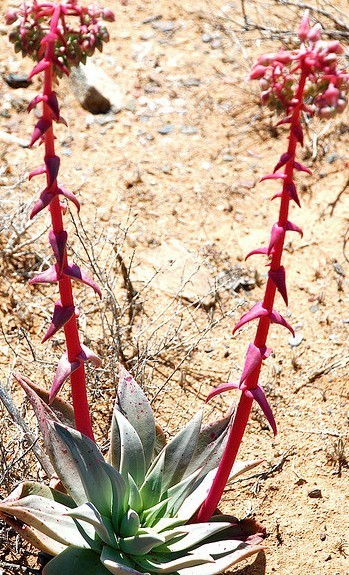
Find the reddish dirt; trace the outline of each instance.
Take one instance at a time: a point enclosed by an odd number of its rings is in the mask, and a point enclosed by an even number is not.
[[[212,386],[239,377],[254,326],[250,325],[232,337],[232,328],[243,311],[262,297],[266,274],[263,258],[244,260],[246,252],[265,244],[277,215],[277,203],[269,201],[279,184],[258,183],[261,176],[273,168],[288,139],[284,128],[275,129],[276,117],[259,106],[258,85],[245,80],[255,56],[296,39],[286,31],[286,21],[293,31],[300,11],[283,3],[181,1],[174,4],[164,0],[154,3],[143,0],[123,6],[112,0],[109,5],[117,14],[116,23],[109,25],[111,41],[94,59],[127,95],[128,107],[104,124],[105,116],[92,116],[79,106],[64,79],[58,88],[63,114],[70,127],[57,127],[57,148],[62,158],[61,178],[82,201],[80,233],[67,214],[71,249],[101,281],[105,300],[100,304],[83,289],[76,290],[82,312],[80,326],[85,338],[103,358],[103,369],[89,375],[89,390],[98,441],[105,446],[115,390],[118,353],[148,391],[160,423],[169,434],[180,427],[201,404]],[[240,452],[240,459],[264,458],[260,472],[227,488],[222,509],[239,517],[255,517],[267,528],[266,553],[232,571],[236,575],[302,575],[307,572],[328,575],[348,575],[349,454],[348,249],[349,120],[347,111],[339,118],[326,123],[312,119],[307,126],[305,148],[298,153],[314,173],[297,179],[303,209],[292,208],[291,219],[303,228],[304,235],[289,234],[284,256],[290,301],[288,310],[279,299],[276,305],[296,329],[296,342],[280,327],[272,327],[269,343],[274,352],[263,368],[262,379],[278,425],[278,435],[274,439],[258,407],[254,409]],[[50,260],[45,238],[48,221],[44,214],[23,234],[34,196],[40,191],[40,181],[26,182],[29,171],[40,164],[41,148],[31,149],[0,141],[1,229],[2,286],[0,291],[1,345],[0,362],[1,380],[11,392],[23,416],[36,434],[34,420],[10,376],[15,368],[48,388],[63,343],[62,336],[46,347],[39,344],[48,320],[52,302],[57,298],[53,288],[30,288],[25,281]],[[39,88],[39,79],[27,88],[11,89],[2,78],[8,73],[27,73],[32,66],[13,54],[1,25],[0,86],[0,130],[28,141],[34,120],[24,110]],[[0,467],[2,497],[24,477],[44,477],[23,434],[2,407]],[[35,553],[18,543],[12,533],[0,528],[0,572],[13,573],[12,564],[37,566]],[[324,1],[315,4],[327,14],[313,12],[328,30],[334,29],[333,16],[348,27],[340,28],[347,44],[349,33],[348,9],[344,0],[334,6]],[[187,250],[192,254],[193,276],[180,281],[181,268],[171,267],[174,255]],[[237,397],[232,393],[219,398],[206,416],[226,410]],[[245,31],[242,8],[251,27]],[[13,246],[14,229],[20,241]],[[0,2],[2,16],[8,3]]]

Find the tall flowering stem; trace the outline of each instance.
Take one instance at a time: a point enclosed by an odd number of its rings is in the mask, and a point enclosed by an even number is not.
[[[293,329],[274,307],[274,302],[277,291],[288,306],[285,269],[281,263],[286,232],[296,232],[302,235],[302,230],[289,220],[289,208],[292,201],[300,207],[295,180],[295,171],[311,173],[309,169],[296,160],[297,145],[303,145],[303,132],[301,124],[302,113],[311,114],[318,113],[322,118],[332,117],[337,112],[342,112],[346,104],[346,99],[343,91],[348,82],[348,75],[337,70],[338,56],[344,51],[338,42],[324,42],[320,40],[321,27],[317,24],[311,28],[308,13],[302,19],[298,34],[301,44],[299,50],[289,51],[282,50],[275,54],[268,54],[259,58],[252,71],[250,79],[260,79],[263,103],[271,105],[273,109],[286,112],[286,116],[277,124],[289,124],[289,138],[287,151],[281,155],[272,173],[263,177],[261,181],[278,179],[282,180],[282,190],[271,199],[280,198],[279,216],[271,231],[269,245],[250,252],[247,257],[256,254],[266,255],[269,259],[269,271],[263,301],[255,304],[236,324],[233,333],[251,320],[258,320],[254,342],[249,344],[242,374],[240,380],[222,385],[211,392],[208,399],[227,390],[238,389],[241,394],[225,450],[212,485],[207,497],[196,516],[195,521],[207,521],[215,511],[219,503],[243,438],[254,400],[260,405],[274,433],[277,432],[275,420],[259,380],[263,361],[268,358],[272,350],[267,347],[267,339],[271,323],[285,327],[294,335]]]
[[[45,342],[60,330],[65,330],[66,350],[59,361],[50,392],[50,402],[52,402],[66,380],[70,377],[76,428],[93,440],[93,435],[87,399],[85,371],[84,364],[89,360],[96,366],[100,366],[100,359],[81,342],[77,325],[78,311],[74,301],[72,286],[72,280],[84,283],[89,286],[101,297],[101,292],[97,284],[78,266],[68,261],[67,250],[68,235],[64,228],[63,216],[66,210],[65,200],[69,200],[80,210],[80,203],[73,193],[61,186],[57,181],[61,159],[56,155],[53,123],[66,123],[61,116],[57,96],[53,88],[58,76],[69,73],[71,66],[85,60],[87,55],[92,54],[95,47],[101,48],[101,42],[108,39],[105,28],[98,21],[99,16],[112,21],[113,15],[109,10],[103,11],[93,7],[87,8],[79,7],[76,1],[55,4],[51,2],[40,3],[35,0],[31,4],[25,3],[16,11],[8,12],[7,23],[14,25],[10,37],[17,51],[21,50],[24,55],[28,54],[38,61],[29,77],[43,73],[44,77],[42,93],[34,98],[29,106],[28,111],[42,103],[42,114],[35,126],[30,144],[32,147],[37,141],[44,144],[44,165],[31,172],[28,179],[40,175],[46,175],[46,185],[32,209],[31,219],[47,207],[51,217],[51,229],[49,233],[49,240],[55,259],[55,264],[47,270],[30,280],[30,284],[58,284],[59,298],[54,307],[51,323],[42,341]],[[69,19],[73,16],[78,18],[79,25],[77,29],[70,24]]]

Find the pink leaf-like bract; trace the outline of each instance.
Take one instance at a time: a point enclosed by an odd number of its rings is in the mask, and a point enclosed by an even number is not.
[[[47,187],[40,195],[39,199],[37,201],[33,207],[31,212],[30,215],[30,219],[32,219],[39,213],[44,209],[49,206],[52,201],[56,196],[57,195],[55,192],[51,192]]]
[[[33,278],[29,280],[29,284],[33,285],[38,284],[43,284],[47,283],[50,284],[55,283],[59,281],[59,279],[55,265],[54,265],[49,268],[43,272],[39,274]]]
[[[275,310],[273,309],[269,316],[272,323],[278,324],[284,327],[286,327],[292,334],[294,338],[295,334],[295,333],[291,325],[285,320],[281,314]]]
[[[230,382],[228,383],[222,384],[212,390],[208,395],[206,399],[206,403],[212,399],[213,397],[230,390],[239,389],[239,382]]]
[[[273,225],[271,233],[270,240],[268,248],[268,255],[272,254],[272,250],[276,249],[279,243],[283,240],[285,232],[285,228],[277,223]]]
[[[307,173],[310,175],[312,175],[312,173],[310,169],[306,166],[296,161],[294,163],[294,168],[298,170],[299,171]]]
[[[36,141],[43,137],[46,131],[50,128],[52,124],[51,121],[47,120],[43,118],[40,118],[35,127],[33,133],[29,146],[30,147],[32,147]]]
[[[59,105],[56,93],[53,90],[47,99],[47,103],[51,110],[53,115],[54,120],[58,122],[60,117],[60,112]]]
[[[62,274],[72,279],[80,282],[90,287],[98,294],[101,299],[102,296],[101,291],[97,283],[85,272],[77,265],[73,264],[65,267]]]
[[[76,207],[78,212],[80,211],[80,203],[75,195],[71,192],[62,187],[58,188],[58,193],[62,195],[72,202]]]
[[[270,425],[275,436],[277,433],[277,428],[275,420],[271,409],[265,395],[263,388],[259,385],[255,388],[249,389],[249,391],[260,406]]]
[[[52,320],[50,325],[46,333],[43,338],[41,343],[43,343],[53,336],[56,333],[74,316],[75,312],[75,306],[63,306],[60,300],[58,300],[55,305]]]
[[[245,260],[247,260],[250,256],[255,255],[260,255],[258,254],[264,255],[268,255],[268,248],[266,247],[260,247],[262,248],[258,248],[251,251],[246,255]]]
[[[261,347],[257,347],[254,343],[250,343],[247,350],[244,368],[240,380],[240,384],[246,381],[246,380],[259,365],[260,367],[262,360],[269,356],[271,352],[271,349],[265,346]]]
[[[285,269],[282,265],[278,270],[269,270],[268,275],[269,277],[273,282],[276,286],[279,292],[283,298],[287,306],[288,304],[288,300],[286,282],[286,278]]]
[[[46,167],[45,165],[37,168],[30,172],[28,178],[30,180],[34,177],[46,173]]]
[[[57,155],[50,157],[45,157],[45,164],[47,169],[48,181],[48,187],[50,188],[57,179],[60,163],[60,159]]]
[[[71,374],[79,368],[82,363],[77,359],[71,362],[69,361],[66,352],[61,357],[58,363],[52,386],[50,391],[49,400],[50,405],[55,398],[65,381],[69,378]]]
[[[81,344],[82,351],[81,352],[78,356],[78,360],[79,359],[84,362],[91,362],[96,368],[101,367],[102,363],[101,359],[85,345]]]
[[[292,124],[291,127],[291,131],[295,136],[295,137],[302,147],[304,143],[304,138],[303,131],[302,127],[300,123],[296,124]]]
[[[303,232],[301,228],[295,224],[289,221],[286,224],[286,230],[289,231],[297,232],[298,233],[303,237]]]
[[[66,249],[67,237],[67,232],[63,230],[63,231],[58,233],[54,233],[53,230],[50,230],[49,235],[49,242],[54,253],[57,263],[59,271],[61,272],[64,264],[64,257]]]
[[[275,172],[277,173],[268,174],[264,176],[260,179],[260,182],[262,182],[266,180],[283,179],[284,179],[287,177],[285,173]]]
[[[276,172],[290,160],[292,156],[288,152],[284,152],[286,153],[281,154],[279,161],[276,165],[273,171],[274,173]]]
[[[33,98],[29,104],[27,109],[28,113],[41,102],[47,99],[45,97],[43,94],[39,94]]]
[[[294,182],[289,182],[285,183],[285,189],[287,193],[288,193],[292,200],[294,200],[296,204],[300,207],[301,207],[299,198],[297,192],[296,187]]]
[[[233,330],[233,334],[241,327],[245,324],[255,319],[268,315],[268,310],[264,308],[263,307],[261,302],[258,302],[246,313],[242,316],[240,320],[238,321]]]
[[[51,62],[48,60],[42,59],[44,60],[42,60],[36,64],[28,76],[28,79],[30,79],[35,75],[40,73],[44,71],[51,66]]]

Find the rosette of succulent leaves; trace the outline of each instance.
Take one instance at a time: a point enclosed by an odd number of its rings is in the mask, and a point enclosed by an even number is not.
[[[209,522],[199,523],[191,522],[206,496],[213,480],[231,422],[229,415],[214,423],[202,427],[202,411],[198,412],[186,426],[166,444],[163,434],[155,423],[150,405],[144,393],[127,371],[121,368],[117,399],[113,413],[110,438],[110,446],[106,461],[95,443],[69,425],[62,425],[53,408],[49,407],[36,393],[29,381],[16,376],[27,394],[36,414],[48,454],[58,478],[55,488],[40,483],[26,482],[21,484],[4,500],[0,502],[0,516],[37,548],[53,556],[44,568],[43,575],[106,575],[110,574],[128,575],[168,573],[182,575],[212,575],[217,574],[262,549],[260,543],[263,537],[260,526],[247,522],[248,527],[231,516],[215,514]],[[231,479],[256,465],[259,461],[236,464],[232,472]]]

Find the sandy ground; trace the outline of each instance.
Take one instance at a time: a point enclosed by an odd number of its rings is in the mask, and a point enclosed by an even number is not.
[[[102,284],[104,298],[101,304],[81,288],[76,291],[82,311],[80,325],[84,337],[103,358],[103,369],[89,373],[89,390],[98,442],[106,444],[119,358],[134,372],[152,400],[158,419],[169,433],[179,428],[201,404],[211,387],[239,376],[255,326],[248,326],[232,337],[232,327],[242,313],[262,297],[267,274],[261,257],[243,261],[247,251],[265,244],[277,215],[277,203],[268,201],[279,185],[259,183],[259,179],[273,168],[288,139],[284,128],[275,129],[276,117],[259,106],[258,85],[245,80],[256,55],[295,40],[291,33],[300,11],[286,2],[167,2],[138,1],[124,6],[111,0],[108,5],[117,13],[116,23],[109,25],[111,41],[93,60],[120,88],[126,108],[119,113],[94,116],[80,107],[64,79],[58,88],[63,114],[70,127],[57,126],[57,147],[62,159],[61,178],[82,201],[81,226],[75,212],[67,216],[71,251],[77,261],[83,261]],[[267,528],[266,553],[232,571],[240,575],[349,574],[348,545],[349,488],[348,483],[349,433],[348,337],[349,313],[347,245],[349,205],[346,188],[349,180],[348,110],[340,118],[327,124],[314,120],[307,125],[305,148],[298,153],[314,173],[297,179],[302,208],[292,208],[292,219],[304,229],[304,237],[289,233],[284,257],[289,289],[289,309],[278,299],[277,306],[297,330],[295,340],[282,328],[272,327],[269,343],[274,352],[263,367],[262,380],[278,423],[278,435],[274,439],[258,408],[254,409],[240,453],[242,459],[264,458],[260,473],[228,488],[221,508],[240,517],[254,516]],[[56,298],[53,288],[29,288],[26,281],[50,262],[46,239],[48,222],[45,214],[28,227],[28,214],[41,182],[27,183],[28,172],[41,163],[39,150],[22,147],[14,138],[28,141],[34,118],[26,115],[26,106],[40,86],[37,79],[28,88],[10,89],[3,77],[10,73],[26,74],[32,66],[13,54],[0,25],[0,130],[12,136],[10,143],[0,142],[1,211],[0,216],[1,267],[0,312],[2,321],[0,362],[1,382],[10,390],[22,416],[36,433],[34,419],[10,375],[15,368],[48,388],[63,343],[61,335],[46,347],[39,343],[48,321],[50,305]],[[25,436],[2,407],[0,462],[1,493],[3,497],[24,477],[44,477]],[[37,568],[36,553],[25,547],[4,527],[0,527],[0,573],[14,573],[18,564]],[[326,30],[337,28],[348,45],[349,23],[345,1],[313,3]],[[233,392],[216,400],[216,413],[224,411],[237,399]],[[2,15],[8,2],[0,2]]]

